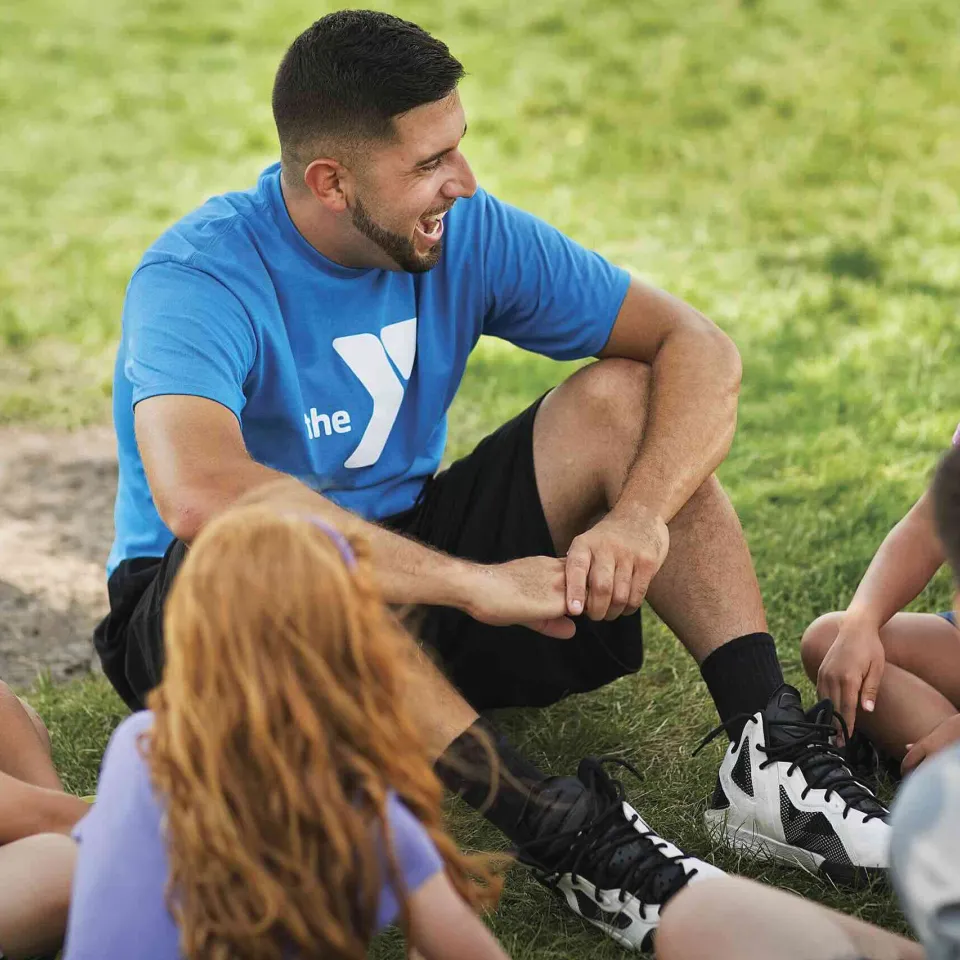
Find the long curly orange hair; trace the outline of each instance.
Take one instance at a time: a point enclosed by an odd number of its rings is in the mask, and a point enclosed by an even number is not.
[[[363,960],[372,935],[383,876],[383,847],[387,849],[387,870],[401,901],[401,921],[410,943],[410,915],[397,866],[383,838],[387,792],[392,789],[424,825],[445,862],[446,874],[462,896],[477,908],[492,906],[500,892],[493,859],[463,856],[441,826],[442,789],[403,697],[416,647],[377,594],[367,545],[357,536],[346,533],[358,563],[349,569],[330,536],[303,516],[281,514],[262,505],[234,508],[207,525],[185,559],[165,609],[166,662],[163,682],[150,697],[155,723],[142,745],[154,785],[164,802],[170,871],[168,899],[181,931],[181,949],[190,960],[281,960],[290,956],[322,956],[332,960]]]

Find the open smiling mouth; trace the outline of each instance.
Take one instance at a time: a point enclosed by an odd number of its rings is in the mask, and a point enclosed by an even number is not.
[[[434,216],[424,217],[419,220],[416,228],[416,232],[424,242],[431,246],[438,242],[444,232],[443,219],[446,214],[446,212]]]

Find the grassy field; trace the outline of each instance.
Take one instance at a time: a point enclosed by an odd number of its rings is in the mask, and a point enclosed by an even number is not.
[[[501,0],[411,0],[386,6],[442,35],[470,70],[462,91],[471,126],[465,148],[483,185],[698,306],[735,336],[746,364],[739,434],[721,474],[744,520],[787,673],[799,683],[798,638],[814,615],[845,604],[879,539],[918,495],[960,416],[960,340],[955,334],[960,295],[960,106],[960,9],[953,0],[873,0],[691,0],[683,5],[663,0],[541,0],[526,7]],[[329,7],[278,1],[103,0],[94,7],[55,0],[5,0],[0,49],[0,422],[81,425],[107,416],[110,368],[125,283],[142,250],[167,224],[214,192],[248,185],[275,154],[268,95],[276,62],[292,36]],[[710,856],[697,814],[710,789],[719,751],[689,756],[716,718],[692,662],[650,617],[648,662],[640,677],[540,713],[503,718],[513,737],[552,770],[569,770],[583,753],[615,752],[639,764],[645,779],[629,787],[638,807],[666,834]],[[452,455],[466,451],[481,435],[567,373],[563,366],[486,343],[477,350],[452,415]],[[494,927],[516,958],[613,957],[620,952],[560,910],[543,890],[514,870]],[[91,791],[103,742],[122,711],[99,681],[59,689],[41,685],[32,697],[54,729],[56,754],[71,789]],[[840,893],[792,872],[741,869],[891,927],[903,920],[886,890]],[[483,826],[457,813],[460,834],[474,846],[496,842]],[[950,590],[941,576],[917,608],[944,608]],[[394,955],[397,944],[387,941],[377,955]]]

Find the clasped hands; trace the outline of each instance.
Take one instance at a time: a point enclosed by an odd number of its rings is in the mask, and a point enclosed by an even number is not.
[[[574,539],[564,558],[534,556],[495,565],[475,567],[476,584],[464,608],[474,619],[493,625],[522,624],[550,637],[567,640],[575,634],[575,626],[571,617],[583,614],[595,621],[611,621],[636,611],[644,600],[651,581],[663,565],[669,548],[669,532],[665,522],[648,509],[632,507],[610,512],[594,526]]]

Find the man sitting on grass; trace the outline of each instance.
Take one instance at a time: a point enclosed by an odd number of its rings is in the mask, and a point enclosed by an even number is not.
[[[343,11],[322,18],[294,41],[279,67],[272,97],[282,160],[264,171],[254,188],[213,198],[170,229],[147,252],[128,287],[113,395],[120,459],[115,541],[109,562],[110,614],[96,630],[96,643],[106,674],[132,709],[158,684],[163,664],[162,609],[174,575],[197,531],[223,508],[266,484],[286,484],[287,495],[336,525],[346,510],[364,519],[387,601],[425,607],[420,634],[444,672],[424,661],[418,687],[410,691],[445,782],[505,833],[542,880],[558,889],[569,907],[629,946],[647,943],[662,904],[694,876],[712,870],[659,839],[623,800],[624,790],[595,759],[584,760],[576,777],[545,775],[494,732],[502,774],[494,784],[472,728],[492,729],[477,713],[500,707],[546,705],[638,670],[642,660],[640,605],[647,599],[696,660],[732,739],[709,816],[722,839],[838,875],[886,865],[884,809],[847,774],[827,742],[829,728],[804,715],[797,692],[785,686],[740,522],[714,474],[729,448],[735,427],[741,361],[730,339],[690,306],[635,279],[540,221],[479,189],[460,143],[468,127],[457,90],[464,69],[444,45],[413,24],[379,12]],[[481,442],[471,454],[437,474],[446,438],[446,416],[473,348],[484,333],[556,359],[598,358]]]

